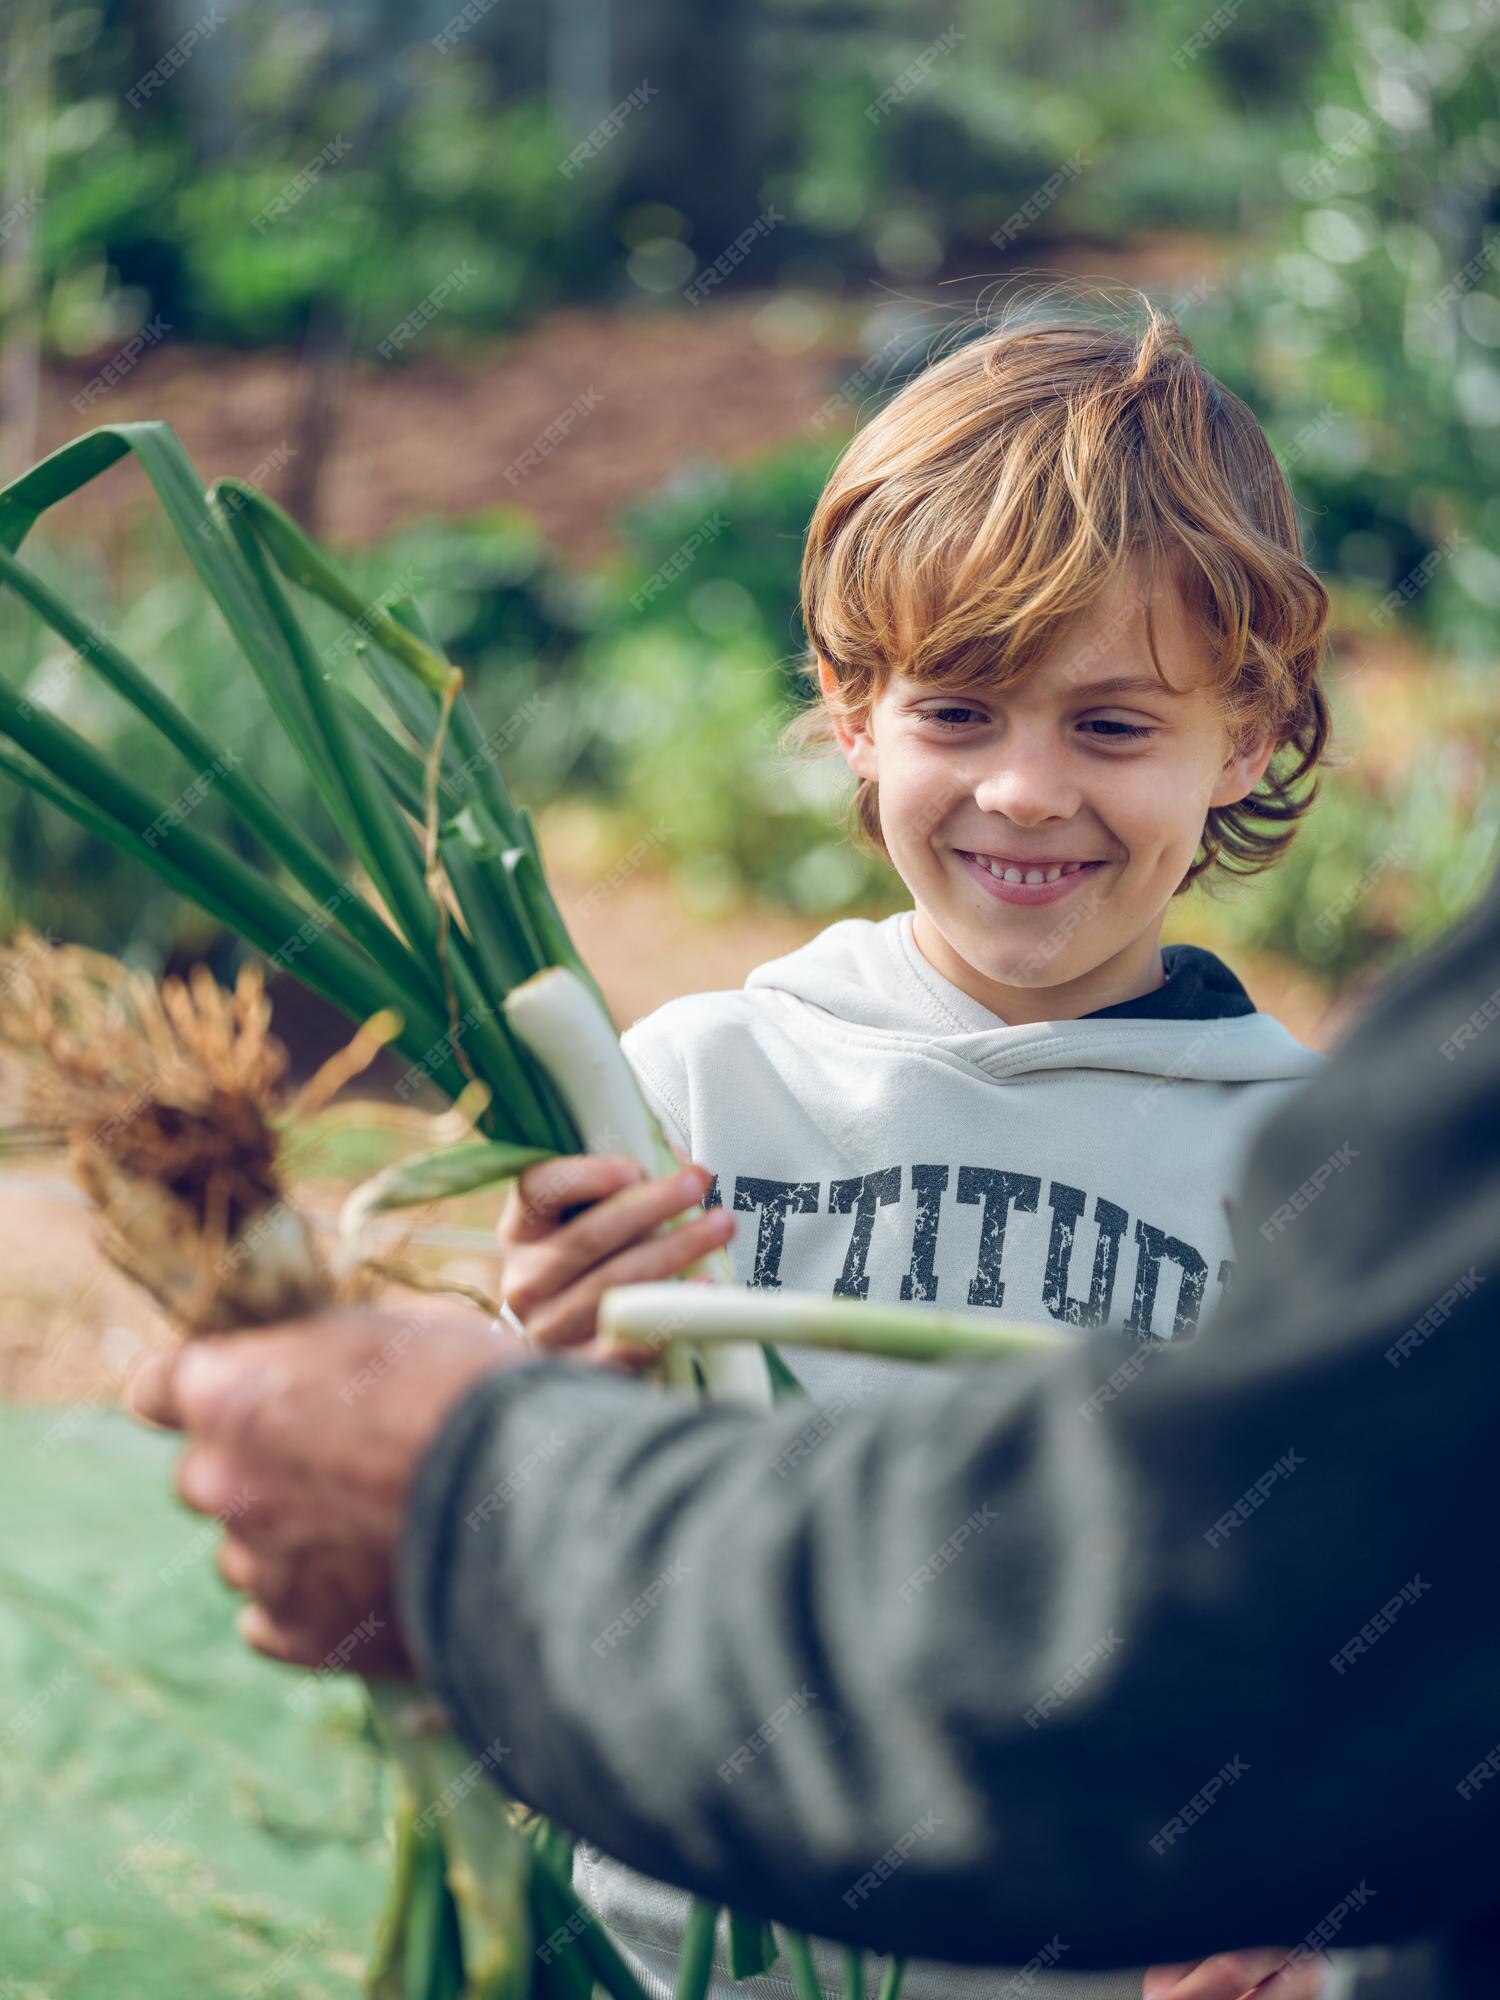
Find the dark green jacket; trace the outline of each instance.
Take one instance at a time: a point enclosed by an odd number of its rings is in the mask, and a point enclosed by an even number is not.
[[[1391,986],[1332,1062],[1261,1132],[1236,1209],[1237,1282],[1207,1341],[1141,1352],[1105,1335],[1036,1362],[952,1372],[846,1411],[807,1444],[808,1411],[699,1408],[638,1383],[546,1362],[480,1384],[455,1411],[420,1468],[402,1554],[402,1609],[422,1666],[472,1744],[511,1744],[502,1778],[516,1793],[642,1871],[836,1940],[981,1964],[1024,1964],[1057,1938],[1069,1969],[1186,1957],[1239,1940],[1335,1944],[1440,1937],[1400,1995],[1499,1995],[1500,1660],[1500,883],[1467,921]]]

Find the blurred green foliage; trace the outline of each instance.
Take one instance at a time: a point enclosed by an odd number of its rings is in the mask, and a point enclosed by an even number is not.
[[[1490,701],[1474,686],[1463,717],[1418,735],[1397,769],[1375,778],[1352,767],[1333,770],[1285,858],[1252,883],[1213,893],[1220,906],[1209,910],[1195,897],[1174,920],[1177,931],[1208,929],[1228,942],[1282,955],[1337,984],[1368,970],[1385,969],[1424,949],[1470,908],[1494,870],[1500,831],[1500,786],[1483,780],[1483,759],[1491,754]]]
[[[448,334],[504,328],[587,286],[598,206],[588,185],[574,189],[557,172],[566,143],[543,101],[498,102],[474,66],[430,59],[419,90],[392,90],[340,76],[327,51],[297,43],[281,9],[242,9],[222,32],[239,37],[244,60],[232,70],[237,102],[220,110],[235,133],[232,148],[209,143],[184,99],[187,77],[130,107],[139,37],[106,28],[97,9],[64,17],[78,25],[56,58],[62,107],[48,125],[40,252],[47,338],[63,353],[94,354],[158,315],[174,337],[251,345],[296,338],[319,311],[336,310],[363,351],[374,354],[395,325],[447,280],[444,318]]]
[[[1051,11],[958,4],[942,22],[913,0],[875,0],[835,10],[820,0],[763,0],[707,23],[684,1],[643,11],[593,112],[560,84],[557,46],[586,32],[541,8],[529,43],[498,8],[440,49],[446,5],[313,7],[246,0],[166,79],[142,87],[184,23],[169,4],[53,5],[19,0],[13,65],[41,65],[41,48],[19,38],[24,14],[47,15],[53,110],[45,131],[40,255],[49,339],[67,354],[102,351],[159,314],[175,336],[249,344],[295,337],[330,302],[370,348],[455,268],[474,270],[445,313],[439,340],[506,328],[564,298],[672,293],[761,212],[777,214],[744,275],[833,285],[874,273],[897,284],[1009,263],[1051,240],[1117,242],[1140,230],[1254,231],[1286,206],[1276,164],[1296,138],[1302,75],[1326,53],[1328,23],[1290,0],[1268,0],[1194,49],[1202,0],[1074,0]],[[659,91],[580,165],[568,153],[643,77]],[[998,249],[993,239],[1042,190],[1041,209]]]
[[[172,339],[259,343],[302,336],[373,360],[399,323],[443,287],[442,314],[388,359],[508,328],[564,299],[670,296],[760,210],[778,215],[727,282],[901,289],[965,275],[959,298],[1064,241],[1076,263],[1140,234],[1192,230],[1200,263],[1223,272],[1179,295],[1180,315],[1213,367],[1250,402],[1291,456],[1318,566],[1376,599],[1403,587],[1440,644],[1484,646],[1500,602],[1500,294],[1494,267],[1500,215],[1500,27],[1468,0],[1351,0],[1317,11],[1283,0],[1227,13],[1184,0],[1071,0],[1048,11],[957,6],[940,26],[911,0],[832,10],[814,0],[761,0],[708,25],[683,4],[651,7],[636,24],[630,54],[665,80],[581,165],[567,159],[584,112],[558,79],[586,14],[565,28],[545,8],[528,42],[497,8],[441,49],[446,0],[313,11],[284,0],[247,0],[175,74],[131,105],[178,17],[167,5],[78,7],[25,0],[15,20],[49,14],[53,110],[45,122],[37,251],[48,338],[63,353],[101,354],[157,315]]]
[[[844,269],[878,268],[897,280],[1023,260],[1029,247],[1058,240],[1114,246],[1138,231],[1181,229],[1243,233],[1280,212],[1285,203],[1275,164],[1298,130],[1302,76],[1325,55],[1329,23],[1321,11],[1275,0],[1206,27],[1203,0],[1070,0],[1050,8],[986,6],[979,0],[936,13],[899,0],[847,10],[794,0],[762,11],[775,159],[767,190],[808,231],[809,245]],[[1043,199],[1013,248],[993,244],[1012,216],[1039,193]]]
[[[1500,37],[1490,9],[1377,0],[1331,11],[1337,29],[1324,67],[1311,79],[1304,140],[1280,164],[1294,207],[1265,254],[1244,264],[1186,320],[1208,362],[1260,415],[1280,447],[1304,507],[1314,562],[1367,601],[1381,622],[1415,621],[1437,645],[1477,658],[1490,657],[1500,599],[1500,387]]]
[[[870,891],[870,871],[840,837],[832,770],[790,762],[778,754],[779,730],[804,698],[796,585],[808,512],[838,449],[835,441],[798,443],[737,469],[702,466],[680,477],[668,490],[630,509],[621,522],[622,557],[611,568],[580,668],[598,741],[592,764],[606,790],[672,858],[677,888],[694,908],[720,911],[748,888],[809,911],[836,908]]]
[[[1084,269],[1092,247],[1184,230],[1183,265],[1221,274],[1162,292],[1207,362],[1260,416],[1299,494],[1313,561],[1334,586],[1341,625],[1378,642],[1416,633],[1431,653],[1407,668],[1414,703],[1360,665],[1334,677],[1348,766],[1334,771],[1286,861],[1204,913],[1229,942],[1284,952],[1333,980],[1414,950],[1473,899],[1500,831],[1491,661],[1500,577],[1500,29],[1469,0],[1349,0],[1315,11],[1286,0],[1206,13],[1199,0],[1073,0],[1052,9],[953,8],[940,20],[906,0],[772,0],[710,16],[666,4],[640,9],[619,94],[663,63],[662,103],[631,115],[585,171],[564,171],[581,113],[533,39],[507,42],[506,9],[442,52],[445,0],[324,12],[254,0],[162,91],[132,110],[127,86],[165,45],[164,9],[52,9],[53,84],[38,252],[49,339],[64,353],[97,353],[158,312],[174,337],[257,343],[329,327],[361,354],[458,268],[472,268],[429,336],[434,344],[496,332],[565,299],[599,295],[621,305],[672,294],[763,206],[779,214],[731,282],[781,281],[784,300],[871,289],[888,314],[913,289],[963,274],[958,299],[1061,242]],[[566,570],[515,512],[409,528],[359,559],[372,582],[404,578],[467,673],[486,729],[507,732],[506,769],[530,804],[574,791],[609,803],[624,842],[649,836],[693,905],[716,910],[751,892],[821,915],[893,906],[900,885],[845,841],[841,761],[790,762],[776,752],[779,730],[801,697],[796,580],[801,532],[840,439],[829,430],[732,470],[701,464],[626,513],[613,561],[584,577]],[[192,918],[6,786],[0,828],[13,862],[9,897],[37,922],[63,906],[74,931],[155,951]],[[84,579],[124,643],[253,746],[256,693],[217,682],[214,613],[142,544],[112,580]],[[71,674],[13,605],[0,605],[13,671],[171,796],[145,731],[85,674]],[[286,800],[316,828],[315,801]]]

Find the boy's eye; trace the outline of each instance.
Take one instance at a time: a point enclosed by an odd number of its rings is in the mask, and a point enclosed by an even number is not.
[[[1157,733],[1154,728],[1108,718],[1094,718],[1083,724],[1084,730],[1100,732],[1099,741],[1124,741],[1145,739]],[[972,708],[957,705],[922,711],[922,720],[934,722],[942,729],[959,729],[969,726],[974,720],[984,720],[982,712]]]
[[[1156,733],[1153,728],[1106,718],[1095,718],[1084,724],[1084,728],[1109,732],[1100,740],[1117,741],[1148,738]]]
[[[977,717],[982,718],[978,710],[957,706],[953,706],[934,710],[923,711],[923,719],[937,722],[941,728],[958,728],[966,726],[969,721]]]

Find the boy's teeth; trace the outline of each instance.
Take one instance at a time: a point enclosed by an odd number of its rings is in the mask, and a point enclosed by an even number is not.
[[[1024,871],[1013,865],[1002,865],[997,862],[991,861],[986,864],[994,877],[1016,884],[1038,885],[1057,881],[1062,875],[1077,872],[1082,863],[1057,864],[1045,870],[1034,868]]]

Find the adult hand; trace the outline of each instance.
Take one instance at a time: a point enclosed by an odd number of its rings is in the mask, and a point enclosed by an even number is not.
[[[1145,1976],[1142,2000],[1253,2000],[1312,2000],[1318,2000],[1324,1989],[1324,1975],[1328,1962],[1322,1955],[1299,1949],[1291,1952],[1273,1948],[1259,1948],[1215,1955],[1199,1961],[1155,1966]]]
[[[136,1415],[187,1432],[190,1441],[178,1464],[175,1488],[188,1506],[224,1523],[218,1566],[227,1583],[253,1599],[240,1615],[240,1631],[254,1649],[292,1664],[341,1666],[367,1674],[405,1674],[411,1667],[396,1613],[393,1572],[407,1495],[418,1463],[450,1410],[473,1382],[533,1358],[528,1347],[471,1308],[423,1303],[406,1312],[343,1309],[265,1329],[197,1339],[142,1361],[132,1380],[129,1399]]]

